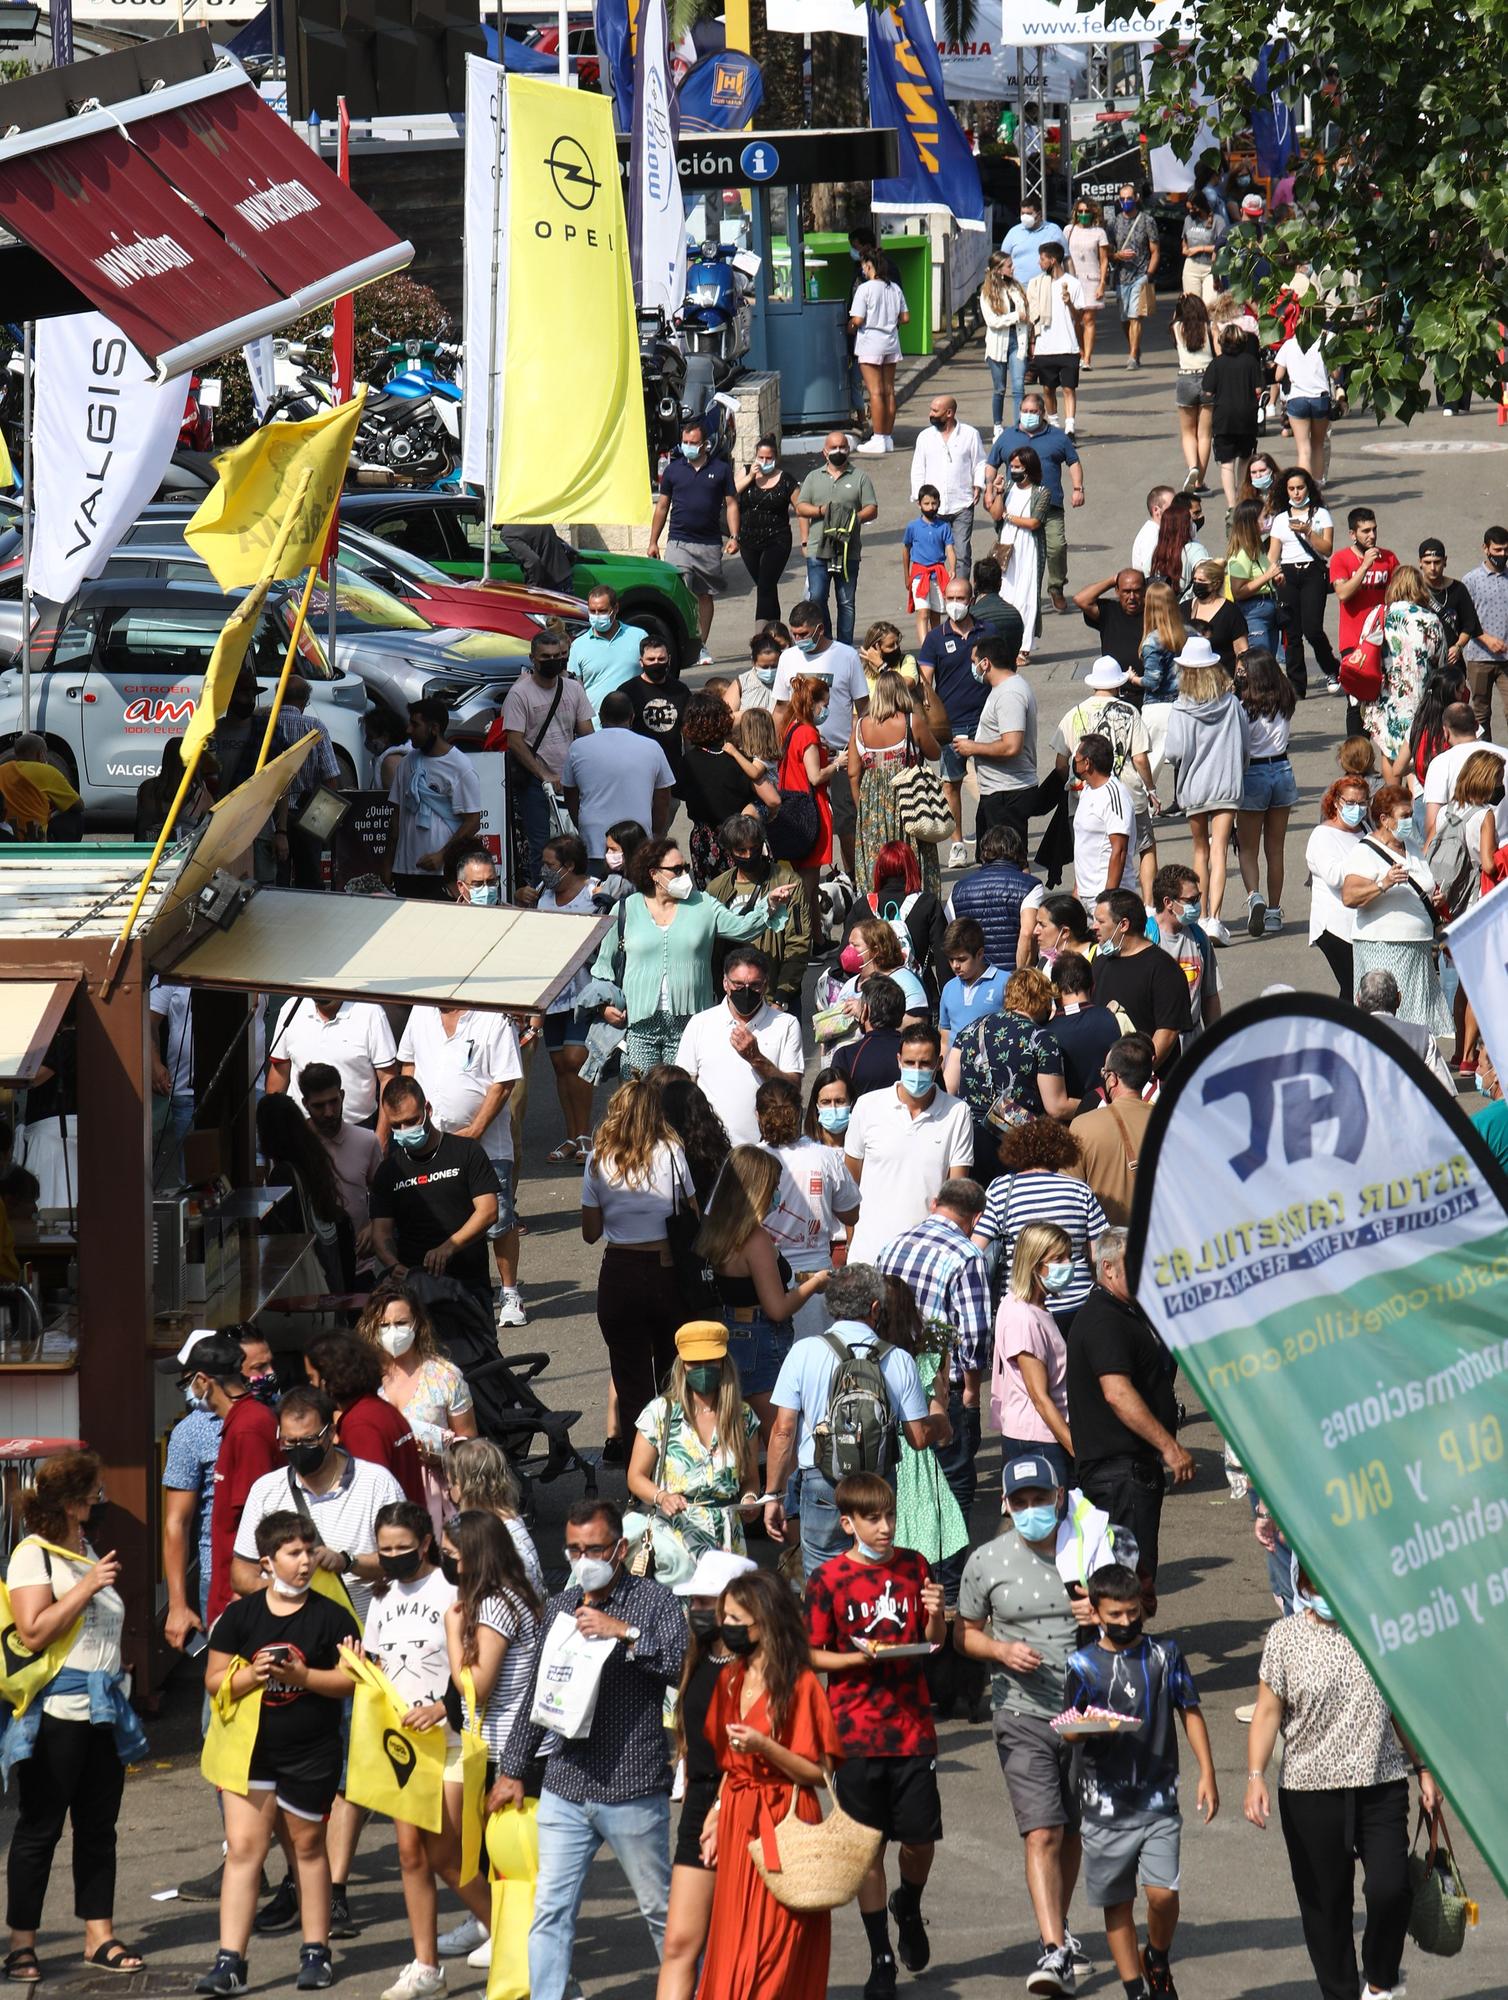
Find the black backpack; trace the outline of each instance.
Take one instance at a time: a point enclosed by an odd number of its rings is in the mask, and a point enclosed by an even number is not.
[[[859,1352],[849,1349],[830,1329],[821,1335],[839,1359],[829,1385],[826,1411],[813,1430],[815,1469],[834,1485],[850,1474],[867,1471],[891,1479],[900,1456],[900,1422],[880,1364],[891,1348],[881,1340]]]

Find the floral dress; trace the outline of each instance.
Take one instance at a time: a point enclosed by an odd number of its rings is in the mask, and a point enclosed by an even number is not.
[[[658,1396],[644,1407],[636,1422],[636,1430],[656,1447],[659,1468],[656,1483],[671,1494],[691,1494],[719,1500],[737,1500],[743,1487],[743,1462],[734,1462],[715,1439],[710,1447],[704,1443],[680,1404],[675,1404],[666,1435],[667,1414],[672,1408],[667,1397]],[[668,1527],[682,1540],[693,1563],[709,1550],[725,1550],[740,1555],[746,1554],[743,1524],[735,1509],[691,1504],[682,1512],[668,1518]],[[743,1415],[746,1440],[757,1436],[759,1425],[755,1412],[745,1405]]]
[[[970,1537],[957,1499],[943,1476],[936,1452],[930,1445],[918,1448],[903,1440],[895,1481],[897,1520],[895,1539],[898,1546],[915,1551],[935,1566],[967,1546]],[[942,1351],[924,1351],[916,1356],[923,1394],[931,1398],[932,1386],[946,1358]]]
[[[462,1371],[447,1358],[436,1355],[425,1358],[411,1376],[404,1373],[396,1364],[389,1368],[379,1391],[381,1397],[404,1414],[419,1446],[425,1503],[438,1532],[453,1511],[438,1460],[453,1429],[452,1418],[473,1411],[473,1397]]]
[[[898,744],[871,748],[865,743],[863,719],[855,725],[861,773],[857,812],[857,880],[861,885],[873,882],[875,865],[880,849],[891,842],[908,842],[901,824],[899,804],[891,782],[896,772],[922,760],[908,728],[906,738]],[[935,842],[916,845],[915,849],[922,869],[923,888],[938,894],[942,877]]]
[[[1396,759],[1408,743],[1413,719],[1425,682],[1442,662],[1445,644],[1443,627],[1436,613],[1403,599],[1387,607],[1383,619],[1382,689],[1378,702],[1363,706],[1363,724],[1383,758]]]

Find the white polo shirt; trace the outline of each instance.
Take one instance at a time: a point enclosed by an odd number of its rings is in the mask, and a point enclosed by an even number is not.
[[[1092,911],[1094,900],[1109,889],[1136,886],[1138,861],[1134,806],[1128,787],[1114,777],[1097,787],[1086,786],[1080,791],[1073,821],[1075,888],[1079,901]],[[1123,834],[1127,841],[1120,881],[1109,883],[1112,835]]]
[[[730,1044],[734,1025],[745,1025],[753,1035],[760,1051],[776,1068],[800,1080],[806,1066],[800,1026],[795,1017],[765,1003],[747,1022],[740,1022],[725,1000],[693,1016],[685,1025],[675,1059],[697,1082],[719,1114],[733,1144],[760,1144],[760,1137],[754,1097],[764,1079]]]
[[[353,1557],[375,1554],[375,1516],[382,1507],[406,1498],[396,1478],[386,1467],[347,1455],[342,1477],[325,1493],[312,1492],[294,1473],[304,1503],[324,1545]],[[253,1563],[257,1561],[256,1528],[269,1513],[299,1510],[289,1483],[289,1467],[280,1466],[256,1479],[250,1487],[235,1538],[234,1554]],[[358,1616],[365,1621],[372,1599],[371,1586],[348,1576],[343,1578]]]
[[[968,1105],[938,1088],[926,1107],[914,1115],[900,1102],[899,1085],[866,1093],[854,1109],[843,1146],[850,1169],[857,1163],[862,1168],[861,1207],[849,1250],[849,1263],[872,1262],[896,1236],[925,1218],[930,1203],[954,1168],[971,1169],[974,1149],[973,1124]]]
[[[454,1018],[449,1035],[438,1006],[420,1005],[413,1008],[397,1053],[400,1063],[413,1065],[415,1077],[429,1101],[440,1130],[455,1133],[471,1123],[492,1084],[516,1082],[523,1076],[518,1039],[510,1019],[496,1012],[466,1010]],[[511,1123],[506,1103],[481,1136],[480,1143],[494,1165],[514,1158]]]
[[[377,1110],[377,1070],[395,1068],[399,1055],[383,1008],[371,1002],[344,1001],[333,1019],[327,1021],[310,997],[289,1000],[281,1011],[268,1052],[270,1059],[290,1061],[289,1096],[302,1108],[299,1074],[306,1065],[316,1063],[331,1065],[340,1073],[344,1094],[344,1117],[347,1123],[365,1124]]]

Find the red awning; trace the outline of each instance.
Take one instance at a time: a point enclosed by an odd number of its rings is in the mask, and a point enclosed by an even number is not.
[[[38,251],[166,374],[181,373],[406,265],[413,254],[259,98],[241,69],[227,64],[167,87],[0,140],[0,224]]]

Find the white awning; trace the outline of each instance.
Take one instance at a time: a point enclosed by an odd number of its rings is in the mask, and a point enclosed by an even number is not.
[[[0,979],[0,1085],[25,1088],[34,1083],[64,1013],[76,990],[77,977],[45,980]]]

